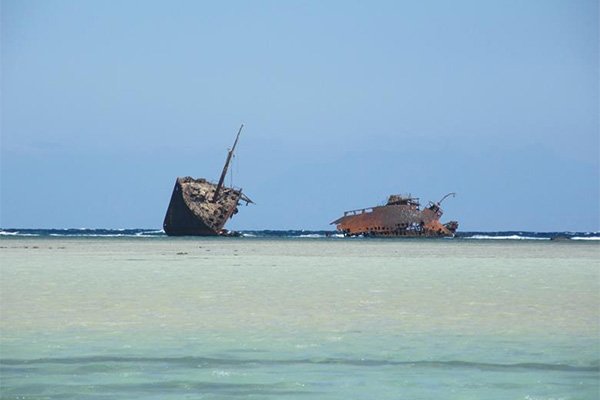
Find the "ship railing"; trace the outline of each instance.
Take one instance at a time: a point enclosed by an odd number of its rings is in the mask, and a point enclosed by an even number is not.
[[[346,211],[344,212],[344,216],[360,215],[361,214],[365,213],[369,213],[373,211],[373,209],[371,206],[370,208],[366,208],[353,210]]]
[[[243,190],[241,187],[235,186],[230,186],[229,188],[240,193],[240,199],[247,203],[246,204],[246,205],[250,203],[252,204],[256,204],[244,193],[243,194]]]

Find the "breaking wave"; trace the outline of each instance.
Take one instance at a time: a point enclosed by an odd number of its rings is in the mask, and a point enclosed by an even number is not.
[[[456,236],[457,238],[470,240],[549,240],[567,241],[572,240],[600,240],[600,232],[573,232],[569,231],[559,232],[539,232],[517,231],[503,231],[501,232],[458,232]]]
[[[82,237],[99,238],[104,237],[108,238],[129,237],[165,237],[164,230],[140,229],[103,229],[81,228],[70,228],[68,229],[0,229],[0,237]]]
[[[524,236],[514,235],[504,236],[496,235],[498,236],[490,235],[483,235],[480,234],[476,235],[463,237],[463,239],[486,240],[551,240],[551,237],[538,237]]]
[[[3,236],[11,237],[20,236],[42,236],[38,234],[36,234],[18,231],[16,230],[10,230],[6,231],[4,230],[0,230],[0,237]]]

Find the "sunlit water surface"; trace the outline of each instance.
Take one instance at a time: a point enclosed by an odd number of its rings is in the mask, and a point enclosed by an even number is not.
[[[521,241],[294,239],[176,239],[162,238],[1,238],[0,243],[0,394],[2,399],[228,399],[307,399],[597,399],[600,395],[600,246],[597,242]]]

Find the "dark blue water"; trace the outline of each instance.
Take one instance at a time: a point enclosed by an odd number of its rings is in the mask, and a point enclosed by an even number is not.
[[[164,231],[159,229],[100,229],[82,228],[60,229],[38,229],[0,228],[0,236],[12,236],[23,237],[27,236],[42,237],[166,237]],[[573,232],[569,231],[553,232],[509,231],[496,231],[492,232],[474,231],[458,231],[454,239],[484,240],[488,239],[497,240],[554,240],[558,239],[575,240],[600,240],[600,232]],[[337,231],[322,230],[244,230],[239,232],[242,237],[275,238],[343,238]]]

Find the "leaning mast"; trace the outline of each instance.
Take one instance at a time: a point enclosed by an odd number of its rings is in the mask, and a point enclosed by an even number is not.
[[[228,152],[227,158],[218,183],[211,201],[214,203],[218,198],[219,194],[221,190],[228,170],[229,165],[233,156],[235,149],[239,139],[240,134],[244,125],[241,124],[232,148]]]

